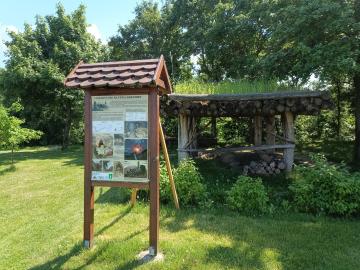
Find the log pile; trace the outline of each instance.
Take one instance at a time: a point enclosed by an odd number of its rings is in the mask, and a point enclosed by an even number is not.
[[[268,94],[246,95],[165,95],[161,97],[161,115],[176,116],[180,114],[188,115],[209,117],[238,116],[271,115],[281,114],[285,112],[291,112],[298,115],[316,115],[323,109],[329,109],[334,107],[328,92],[302,92],[298,93],[278,93]]]
[[[246,175],[271,175],[278,174],[285,170],[286,166],[285,162],[281,159],[273,159],[269,162],[263,161],[251,161],[249,165],[247,165],[243,166],[243,174]]]

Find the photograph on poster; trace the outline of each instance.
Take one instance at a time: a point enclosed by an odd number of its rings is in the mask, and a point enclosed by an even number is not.
[[[147,160],[147,139],[126,139],[125,142],[125,160]]]
[[[94,100],[93,103],[92,107],[92,111],[105,111],[109,109],[109,105],[108,105],[106,100]]]
[[[103,163],[103,171],[106,172],[112,172],[113,170],[113,161],[111,160],[104,160]]]
[[[125,137],[128,138],[147,138],[147,122],[145,121],[126,121],[125,124]]]
[[[114,134],[114,146],[123,146],[124,144],[124,136],[121,134]]]
[[[124,169],[124,176],[127,178],[147,178],[147,162],[135,161],[126,161],[126,163]]]
[[[95,134],[95,136],[93,136],[93,155],[96,159],[112,157],[113,155],[113,138],[112,134]]]
[[[102,171],[102,162],[101,160],[97,160],[93,159],[92,162],[92,171]]]
[[[114,177],[119,177],[123,176],[124,172],[124,167],[121,161],[114,161],[113,168],[114,166],[113,172],[114,170]]]

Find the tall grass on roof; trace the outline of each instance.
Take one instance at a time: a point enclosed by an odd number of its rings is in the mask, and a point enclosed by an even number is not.
[[[216,83],[206,82],[202,82],[194,80],[179,83],[175,85],[175,93],[178,94],[236,94],[259,93],[268,93],[290,91],[298,91],[302,89],[291,87],[285,84],[280,84],[275,80],[271,80],[267,81],[261,80],[250,81],[246,80],[230,81],[224,81]]]

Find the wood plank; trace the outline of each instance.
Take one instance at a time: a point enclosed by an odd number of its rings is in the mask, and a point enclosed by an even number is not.
[[[112,187],[119,187],[130,188],[145,189],[149,189],[149,182],[133,182],[115,181],[110,181],[96,180],[92,180],[91,183],[92,186]]]
[[[131,197],[131,206],[134,207],[136,203],[136,198],[138,189],[137,188],[133,188],[132,190]]]
[[[239,151],[251,151],[249,150],[259,151],[271,149],[282,149],[293,148],[296,146],[293,144],[278,144],[276,145],[266,145],[252,146],[234,147],[224,148],[204,149],[205,148],[199,149],[177,149],[177,151],[184,152],[192,152],[211,153],[221,153]]]
[[[275,117],[273,116],[269,116],[267,117],[266,118],[266,135],[265,139],[266,145],[274,145],[275,143]],[[274,151],[274,149],[269,149],[268,151],[269,153],[273,153]]]
[[[165,138],[162,127],[160,119],[159,120],[160,140],[162,148],[166,166],[169,178],[170,185],[173,197],[174,202],[176,209],[179,209],[179,203],[176,188],[172,172],[169,156],[166,144]]]

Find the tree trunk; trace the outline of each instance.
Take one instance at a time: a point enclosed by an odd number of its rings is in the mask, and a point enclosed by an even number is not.
[[[360,74],[356,74],[353,79],[354,85],[354,96],[355,94],[354,102],[353,107],[354,105],[355,119],[355,138],[354,157],[354,161],[355,163],[360,165]]]
[[[340,140],[341,122],[341,83],[340,81],[336,81],[336,94],[337,110],[337,114],[336,118],[337,122],[337,128],[336,132],[337,134],[337,139]]]

